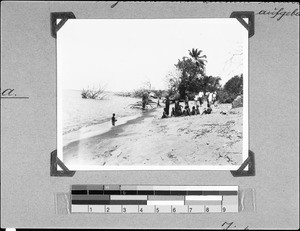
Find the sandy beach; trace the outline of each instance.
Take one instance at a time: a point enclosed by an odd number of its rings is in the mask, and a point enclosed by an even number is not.
[[[109,131],[101,134],[75,141],[65,146],[63,150],[64,155],[63,160],[66,165],[90,165],[105,166],[144,165],[148,166],[157,165],[169,166],[192,165],[239,165],[242,163],[243,123],[243,107],[231,109],[231,104],[221,104],[217,106],[212,106],[212,114],[206,115],[199,115],[161,119],[163,107],[148,110],[144,112],[142,117],[131,120],[124,124],[114,127]],[[227,114],[220,114],[221,110]],[[202,113],[203,107],[199,109]]]

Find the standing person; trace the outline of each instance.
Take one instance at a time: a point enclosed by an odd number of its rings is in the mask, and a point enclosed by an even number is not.
[[[157,103],[157,107],[161,107],[160,103],[161,97],[158,97]]]
[[[168,95],[166,98],[165,109],[166,107],[166,114],[169,115],[169,114],[170,100]]]
[[[198,101],[199,99],[200,106],[202,106],[203,102],[203,93],[201,90],[199,93]]]
[[[189,115],[190,117],[190,109],[188,105],[184,107],[186,108],[185,109],[186,115]]]
[[[198,104],[198,95],[195,95],[194,100],[194,102],[195,108]]]
[[[217,92],[215,90],[212,97],[213,103],[213,105],[216,101],[217,97]]]
[[[115,122],[117,121],[115,117],[115,113],[113,113],[112,120],[112,125],[115,126]]]
[[[209,92],[208,97],[208,103],[211,104],[212,104],[213,97],[213,93]]]
[[[142,97],[142,108],[144,111],[146,104],[146,94],[144,93]]]
[[[199,105],[197,105],[196,108],[196,114],[200,114]]]
[[[148,105],[149,104],[150,94],[152,92],[148,91],[150,92],[146,92],[146,105]]]
[[[208,100],[207,94],[203,94],[203,99],[202,104],[204,108],[207,108]]]
[[[142,97],[142,109],[145,110],[145,108],[148,103],[148,93],[146,92],[145,91]]]
[[[179,114],[179,101],[176,101],[175,99],[175,116],[178,116]]]
[[[189,106],[189,99],[187,94],[186,93],[185,100],[185,105],[188,106]]]
[[[173,106],[171,113],[171,117],[175,117],[176,116],[175,109]]]

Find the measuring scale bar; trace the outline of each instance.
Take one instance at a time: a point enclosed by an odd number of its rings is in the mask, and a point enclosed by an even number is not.
[[[71,212],[74,213],[207,213],[230,212],[238,212],[238,186],[136,186],[128,185],[124,186],[118,185],[73,185],[71,189]]]

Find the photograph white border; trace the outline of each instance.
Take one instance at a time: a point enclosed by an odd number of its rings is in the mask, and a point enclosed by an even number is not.
[[[216,170],[236,170],[240,168],[240,165],[230,165],[226,166],[216,165],[202,165],[204,166],[188,165],[171,166],[165,165],[153,165],[149,166],[141,165],[107,166],[87,165],[66,165],[69,170],[90,171],[97,171],[101,170],[106,171],[110,171],[125,170],[129,171],[144,170],[161,170],[165,171],[172,170]],[[243,159],[241,164],[248,158],[249,152],[249,120],[248,110],[249,104],[248,100],[249,96],[249,77],[248,70],[249,62],[248,58],[249,44],[248,30],[241,24],[239,25],[244,28],[245,32],[243,35],[243,102],[243,144],[242,153]],[[56,42],[56,61],[57,67],[56,71],[57,75],[57,156],[63,163],[63,155],[62,146],[63,142],[62,129],[62,82],[58,75],[58,71],[61,67],[59,61],[57,39]],[[213,20],[217,19],[220,20],[238,20],[235,18],[209,18]],[[124,20],[149,20],[147,19],[121,19]],[[243,19],[248,23],[248,18]],[[184,19],[194,19],[192,18],[181,18]],[[76,19],[68,19],[71,20],[78,20]],[[247,170],[248,166],[244,169]],[[194,18],[197,19],[202,19],[200,18]],[[104,20],[102,19],[96,19],[99,20]],[[208,18],[203,18],[207,20]]]

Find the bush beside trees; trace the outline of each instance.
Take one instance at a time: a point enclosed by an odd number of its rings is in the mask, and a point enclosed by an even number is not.
[[[151,85],[150,81],[145,82],[143,87],[132,91],[131,93],[127,93],[127,96],[142,98],[145,92],[149,92],[154,93],[154,98],[164,97],[169,96],[171,101],[178,100],[183,100],[187,95],[190,100],[194,100],[195,96],[201,91],[205,94],[208,92],[217,92],[217,100],[221,103],[232,103],[236,98],[238,96],[243,94],[243,75],[233,77],[222,87],[220,83],[221,77],[210,76],[206,75],[206,65],[207,59],[206,55],[201,55],[202,51],[203,50],[193,49],[189,53],[189,57],[184,57],[175,64],[175,71],[168,73],[166,77],[168,87],[167,90],[157,90],[151,89]],[[82,91],[82,97],[93,97],[89,91]]]
[[[219,103],[232,103],[237,96],[242,95],[243,95],[243,74],[239,75],[241,76],[235,76],[226,82],[226,83],[223,88],[219,91],[218,92],[218,99]]]

